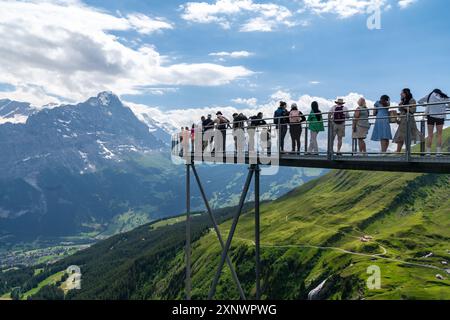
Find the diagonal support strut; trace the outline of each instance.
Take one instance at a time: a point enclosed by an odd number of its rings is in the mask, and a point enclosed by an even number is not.
[[[213,224],[213,226],[221,246],[221,249],[224,250],[225,249],[225,245],[221,234],[216,220],[214,216],[208,200],[204,191],[200,178],[194,165],[191,166],[191,167],[198,185],[201,194],[206,208],[209,216]],[[231,271],[232,277],[238,288],[241,299],[245,300],[246,297],[240,282],[237,276],[237,274],[231,260],[227,253],[226,257],[226,261]]]
[[[256,169],[256,165],[251,165],[249,169],[249,174],[248,172],[247,178],[240,200],[237,212],[233,219],[232,225],[226,242],[225,247],[222,252],[221,259],[214,279],[209,293],[208,298],[210,300],[214,297],[219,279],[221,275],[224,264],[229,251],[234,234],[244,205],[245,201],[254,173]]]

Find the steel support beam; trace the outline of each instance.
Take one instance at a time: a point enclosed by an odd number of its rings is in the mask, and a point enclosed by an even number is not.
[[[216,220],[214,216],[213,212],[210,206],[202,185],[200,178],[194,165],[191,166],[191,167],[198,185],[200,192],[209,216],[211,220],[222,250],[224,250],[225,246],[221,233]],[[234,267],[227,253],[226,257],[226,261],[231,271],[232,277],[237,286],[241,299],[245,300],[246,298],[245,294],[243,290]]]
[[[186,259],[186,278],[185,283],[186,297],[187,301],[191,299],[191,228],[190,205],[190,168],[191,164],[188,163],[186,166],[186,245],[185,249]]]
[[[243,208],[248,191],[252,180],[256,165],[250,165],[249,171],[240,200],[236,214],[233,219],[232,225],[224,249],[223,249],[219,265],[212,284],[208,297],[210,300],[214,297],[219,279],[221,275],[224,264],[229,251],[234,234]]]
[[[260,259],[260,173],[261,171],[258,165],[254,168],[255,172],[255,261],[256,269],[255,267],[256,277],[256,300],[260,300],[261,296],[260,275],[261,266]]]

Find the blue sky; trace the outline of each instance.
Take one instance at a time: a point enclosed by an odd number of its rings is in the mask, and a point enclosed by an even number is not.
[[[369,16],[366,6],[371,0],[324,0],[270,1],[246,0],[240,11],[224,13],[216,1],[206,1],[203,7],[196,1],[110,1],[54,1],[47,2],[54,10],[52,15],[64,14],[64,8],[82,8],[79,15],[72,13],[62,25],[50,15],[46,21],[43,11],[39,13],[41,20],[28,20],[27,13],[34,16],[37,6],[31,7],[35,1],[0,1],[0,8],[17,9],[16,20],[22,18],[32,24],[30,34],[21,41],[36,40],[36,46],[40,48],[39,41],[45,44],[41,58],[36,54],[7,60],[8,70],[0,70],[0,97],[10,95],[15,99],[40,102],[48,100],[78,101],[93,95],[95,91],[111,89],[127,101],[158,107],[163,110],[195,107],[239,105],[236,99],[256,99],[258,104],[268,103],[275,91],[289,92],[292,96],[311,95],[330,99],[356,92],[374,100],[384,93],[397,98],[402,87],[410,87],[418,97],[437,87],[450,92],[450,21],[447,16],[450,8],[450,3],[445,0],[418,0],[412,1],[382,0],[381,30],[369,30],[365,24]],[[60,36],[60,31],[47,40],[42,32],[43,27],[70,30],[70,37]],[[6,49],[8,42],[0,46],[0,50],[18,50],[25,53],[25,47],[16,36]],[[93,19],[101,19],[101,26],[83,26],[83,12],[93,12]],[[0,22],[0,33],[3,37],[15,25],[12,21]],[[249,56],[230,57],[224,53],[247,52]],[[124,25],[116,28],[109,25],[119,18]],[[146,63],[148,56],[155,59],[151,66]],[[150,48],[142,56],[141,47]],[[147,77],[144,71],[156,74]],[[285,17],[277,20],[274,14]],[[235,3],[239,0],[221,0]],[[209,54],[224,52],[221,56]],[[115,48],[119,43],[124,48]]]

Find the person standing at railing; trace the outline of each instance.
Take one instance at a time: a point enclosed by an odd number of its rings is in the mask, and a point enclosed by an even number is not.
[[[389,118],[390,118],[389,110],[390,104],[390,97],[384,94],[375,104],[374,116],[376,116],[375,124],[371,139],[373,141],[380,141],[381,147],[381,152],[386,153],[388,149],[389,145],[389,141],[392,139],[392,135]]]
[[[289,113],[289,124],[290,134],[292,142],[292,150],[294,153],[296,152],[300,153],[301,143],[301,139],[302,127],[301,123],[306,121],[306,119],[302,112],[299,110],[297,104],[293,103],[291,106],[291,110]]]
[[[392,142],[397,143],[397,153],[401,153],[403,146],[406,142],[407,134],[407,130],[409,130],[410,138],[409,143],[413,142],[421,141],[422,137],[420,132],[417,127],[415,120],[414,115],[416,111],[416,102],[409,88],[404,88],[401,93],[401,101],[399,104],[399,126],[397,131]],[[408,118],[408,111],[409,113],[409,121]]]
[[[348,116],[348,111],[342,98],[335,101],[336,105],[332,107],[332,108],[329,114],[329,130],[332,129],[332,145],[334,149],[334,142],[337,136],[338,143],[337,144],[337,154],[341,156],[341,150],[343,142],[343,138],[345,137],[346,125],[346,120]]]
[[[195,146],[195,137],[197,129],[196,125],[194,124],[192,124],[190,132],[191,146],[191,151],[194,152]]]
[[[318,102],[314,101],[311,105],[311,111],[307,119],[310,132],[310,144],[308,148],[308,153],[318,155],[319,151],[317,139],[319,133],[325,131],[323,121],[322,113],[319,108]]]
[[[284,141],[287,133],[289,120],[289,112],[285,109],[287,109],[287,105],[285,101],[281,101],[278,109],[275,111],[274,116],[274,121],[276,125],[276,129],[278,130],[279,138],[279,148],[280,152],[284,152]]]
[[[244,150],[245,142],[245,132],[244,134],[245,126],[245,122],[249,120],[248,119],[243,113],[234,113],[233,116],[233,136],[234,140],[235,150],[236,153],[240,152],[241,154]],[[239,141],[240,139],[244,141]]]
[[[203,145],[203,150],[205,150],[210,144],[212,147],[213,139],[213,135],[209,136],[209,134],[214,128],[214,122],[212,119],[211,113],[210,115],[209,113],[206,119],[203,115],[202,118],[202,131],[203,137],[202,135]]]
[[[177,134],[177,142],[180,147],[179,148],[179,155],[182,156],[183,154],[183,140],[184,132],[185,128],[183,127],[181,127],[181,131]]]
[[[426,111],[425,112],[427,116],[428,134],[427,146],[426,151],[430,155],[433,142],[434,131],[434,127],[436,126],[437,134],[437,152],[439,155],[442,151],[442,137],[443,129],[446,117],[447,108],[449,107],[450,98],[444,93],[439,89],[434,89],[430,94],[423,98],[419,100],[419,104],[429,103],[433,104],[426,107]]]
[[[230,122],[226,117],[225,118],[220,110],[216,114],[217,118],[214,121],[217,127],[216,126],[217,129],[220,133],[222,139],[222,145],[220,149],[215,148],[215,151],[224,152],[225,154],[226,150],[226,129],[231,128],[230,123]]]
[[[367,155],[367,147],[365,141],[367,137],[368,132],[370,128],[369,115],[369,111],[366,104],[366,100],[362,97],[358,101],[358,106],[354,114],[353,129],[353,133],[352,137],[358,141],[359,152],[363,154],[363,155]]]
[[[190,132],[190,131],[189,127],[185,127],[183,131],[181,132],[181,136],[182,146],[181,153],[183,156],[185,152],[187,154],[189,151]]]
[[[259,112],[256,116],[252,116],[249,118],[247,132],[248,130],[249,142],[249,152],[254,152],[257,148],[255,140],[256,130],[257,132],[257,127],[264,126],[268,125],[267,124],[265,120],[263,120],[263,113]],[[264,138],[266,138],[266,142],[269,142],[270,136],[267,135],[268,131],[266,128],[263,128],[261,135],[265,134]],[[263,139],[263,137],[260,138]]]

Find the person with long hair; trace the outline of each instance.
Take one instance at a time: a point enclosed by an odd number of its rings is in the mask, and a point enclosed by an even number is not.
[[[319,151],[317,139],[319,133],[325,131],[323,122],[323,118],[322,113],[319,108],[318,102],[314,101],[311,105],[311,111],[307,119],[311,137],[310,140],[310,144],[308,148],[308,153],[318,155]]]
[[[381,152],[386,153],[389,146],[389,142],[392,138],[392,134],[391,130],[389,117],[390,97],[384,94],[375,104],[374,116],[376,117],[374,128],[371,139],[373,141],[379,141],[381,145]]]
[[[437,135],[437,146],[436,150],[437,154],[441,154],[442,150],[442,136],[444,124],[446,117],[446,110],[449,106],[450,98],[444,93],[439,89],[434,89],[430,94],[419,100],[419,104],[423,104],[428,103],[433,104],[427,106],[425,112],[427,116],[428,136],[426,150],[427,154],[430,154],[433,143],[434,135],[434,127],[436,127]]]
[[[397,144],[397,153],[402,152],[402,148],[406,141],[406,137],[409,131],[411,141],[417,142],[422,140],[420,131],[418,130],[414,116],[416,109],[416,102],[412,94],[410,89],[406,88],[401,91],[401,101],[399,104],[399,116],[400,120],[398,129],[394,137],[393,142]],[[409,114],[409,124],[408,121],[408,112]]]

